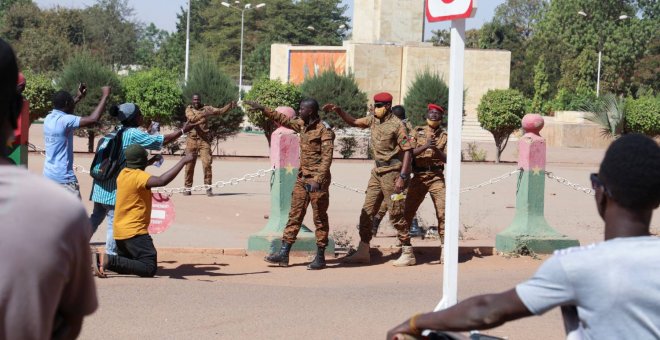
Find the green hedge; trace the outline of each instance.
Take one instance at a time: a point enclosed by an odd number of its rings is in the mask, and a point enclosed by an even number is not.
[[[660,136],[660,97],[645,96],[635,100],[629,100],[626,102],[625,113],[625,132],[640,133],[650,136]]]

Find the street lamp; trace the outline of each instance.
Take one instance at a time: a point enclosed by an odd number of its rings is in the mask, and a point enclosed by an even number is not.
[[[602,53],[603,46],[602,35],[599,35],[598,54],[598,60],[597,77],[596,94],[598,98],[599,96],[601,67]],[[591,17],[586,12],[582,11],[578,11],[577,14],[589,19]],[[614,21],[624,20],[630,18],[626,15],[621,15]]]
[[[244,35],[244,17],[245,11],[253,9],[258,9],[266,6],[267,5],[264,3],[257,4],[254,8],[250,3],[244,5],[242,8],[238,7],[241,4],[240,1],[234,1],[236,6],[232,6],[232,5],[226,2],[221,2],[221,5],[225,7],[235,9],[241,12],[241,44],[240,51],[239,74],[239,94],[238,99],[240,103],[242,96],[241,92],[242,90],[243,66],[243,57]]]
[[[187,84],[189,68],[189,55],[190,37],[189,39],[190,31],[190,18],[191,0],[188,0],[187,5],[188,5],[187,12],[187,16],[186,37],[186,42],[185,63],[185,68],[184,83],[186,83]]]

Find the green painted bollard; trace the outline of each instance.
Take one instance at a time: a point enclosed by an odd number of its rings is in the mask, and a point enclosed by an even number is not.
[[[541,254],[549,254],[555,250],[579,245],[578,241],[561,234],[552,228],[547,222],[544,216],[544,194],[545,180],[546,148],[545,139],[538,134],[544,125],[543,117],[536,114],[526,114],[522,121],[522,127],[526,133],[519,141],[519,156],[518,165],[522,170],[519,180],[516,198],[516,211],[513,222],[508,228],[496,235],[496,250],[503,253],[518,252],[526,250]]]
[[[283,231],[288,221],[288,216],[290,211],[293,188],[297,178],[300,164],[300,151],[299,138],[293,130],[281,126],[271,134],[270,158],[271,165],[275,170],[271,180],[271,207],[268,222],[262,230],[249,236],[248,243],[248,252],[268,253],[278,251],[281,246],[281,242]],[[309,229],[303,225],[292,248],[292,253],[315,252],[317,248],[315,234]],[[331,238],[326,249],[326,254],[334,254],[334,243]],[[291,108],[291,112],[276,109],[292,117],[295,113]],[[307,213],[312,213],[310,207]]]

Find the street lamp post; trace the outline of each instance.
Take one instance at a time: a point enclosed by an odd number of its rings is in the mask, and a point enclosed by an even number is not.
[[[597,80],[596,89],[596,96],[599,97],[601,70],[602,52],[603,46],[602,35],[599,35],[598,54]],[[588,14],[587,13],[583,11],[579,11],[578,14],[586,18],[590,18]],[[628,19],[628,15],[620,15],[617,20],[623,20]]]
[[[184,81],[186,84],[188,80],[189,66],[189,52],[190,40],[189,36],[190,32],[190,19],[191,1],[193,0],[188,0],[187,5],[188,3],[187,13],[187,17],[186,38],[186,42],[185,63],[185,70]]]
[[[242,99],[242,92],[241,94],[242,89],[243,69],[243,58],[244,36],[244,15],[247,10],[254,9],[258,9],[267,5],[265,3],[261,3],[252,8],[250,3],[246,4],[241,8],[232,6],[232,5],[226,2],[221,2],[221,5],[226,7],[235,9],[241,12],[241,39],[240,46],[239,69],[239,93],[238,97],[239,103]],[[235,4],[240,5],[240,1],[235,1]]]

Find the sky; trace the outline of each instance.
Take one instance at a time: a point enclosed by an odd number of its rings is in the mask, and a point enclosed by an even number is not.
[[[171,32],[176,29],[176,16],[180,11],[180,7],[186,6],[187,0],[128,0],[129,4],[134,8],[134,15],[137,20],[146,24],[152,22],[158,27]],[[506,0],[478,0],[478,9],[475,17],[466,21],[466,29],[478,28],[482,26],[485,22],[490,21],[494,14],[495,8]],[[50,8],[56,6],[83,8],[94,4],[96,0],[33,0],[42,8]],[[427,22],[425,26],[426,30],[425,37],[431,37],[431,30],[444,29],[448,29],[450,26],[449,22],[439,23],[429,23]],[[347,15],[352,18],[352,10],[353,0],[341,0],[348,5]]]

